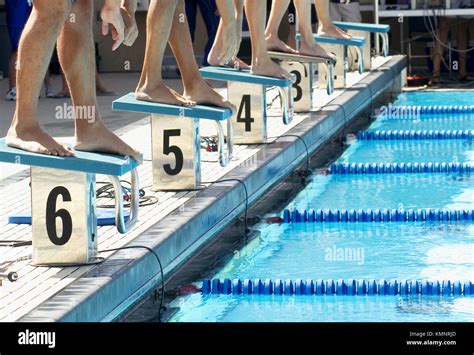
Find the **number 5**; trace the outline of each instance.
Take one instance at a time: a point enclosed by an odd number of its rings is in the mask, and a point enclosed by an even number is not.
[[[178,137],[182,134],[180,129],[174,129],[172,130],[166,130],[163,132],[164,136],[163,154],[165,155],[174,154],[176,162],[173,169],[170,164],[163,165],[164,171],[169,175],[176,175],[180,173],[183,167],[184,160],[182,151],[178,146],[174,146],[170,145],[170,137]]]

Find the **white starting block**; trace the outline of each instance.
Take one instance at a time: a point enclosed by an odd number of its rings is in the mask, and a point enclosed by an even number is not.
[[[338,39],[330,37],[322,36],[315,34],[314,37],[321,46],[328,52],[332,52],[336,55],[337,59],[334,70],[334,88],[346,88],[346,72],[349,68],[347,62],[347,47],[351,46],[356,49],[358,56],[358,69],[359,73],[363,73],[365,69],[364,60],[364,54],[362,50],[366,42],[366,38],[353,36],[351,39]],[[325,85],[325,81],[324,77],[320,76],[319,81],[320,88]],[[301,40],[301,36],[299,33],[295,36],[297,41]],[[320,64],[318,71],[322,69]]]
[[[295,75],[296,79],[293,85],[294,112],[309,112],[313,106],[313,89],[314,85],[313,80],[313,74],[315,71],[315,66],[319,65],[325,69],[323,73],[318,71],[318,76],[323,76],[323,80],[325,83],[327,94],[332,95],[334,88],[334,66],[336,62],[331,60],[316,57],[297,54],[269,51],[270,58],[281,61],[281,66],[290,73]]]
[[[153,182],[153,189],[169,191],[197,189],[201,184],[201,165],[200,152],[201,148],[199,119],[213,120],[217,129],[219,162],[221,166],[226,166],[233,156],[233,128],[230,120],[232,113],[231,109],[203,106],[179,106],[143,101],[137,100],[134,93],[130,93],[113,102],[112,108],[116,110],[138,112],[151,114]],[[227,121],[227,137],[225,137],[224,129],[220,121]],[[227,138],[227,154],[224,148]]]
[[[34,265],[61,266],[96,263],[99,259],[97,255],[96,185],[96,174],[103,174],[108,176],[114,185],[115,199],[115,214],[117,230],[121,233],[126,233],[137,223],[139,202],[139,181],[136,169],[138,165],[135,160],[114,155],[92,153],[76,151],[74,157],[64,157],[36,154],[13,148],[7,146],[4,139],[0,139],[0,161],[31,166],[32,241]],[[123,202],[123,191],[119,177],[131,171],[131,205],[129,221],[125,221]]]
[[[217,67],[206,67],[200,69],[201,74],[204,78],[223,81],[227,81],[228,99],[237,108],[237,112],[233,115],[232,120],[235,134],[234,141],[237,144],[253,144],[266,143],[268,138],[267,131],[267,107],[266,96],[267,88],[275,87],[278,89],[281,104],[283,124],[289,124],[292,120],[294,111],[293,104],[293,97],[292,84],[290,80],[256,75],[251,74],[249,70],[239,70],[231,68]]]
[[[334,24],[342,29],[346,30],[353,35],[363,37],[367,39],[365,44],[362,50],[364,55],[365,61],[365,69],[370,71],[371,67],[371,58],[373,54],[375,56],[381,53],[375,53],[375,48],[372,48],[370,39],[371,34],[375,34],[374,43],[378,40],[378,36],[382,37],[382,41],[381,54],[385,57],[387,57],[389,52],[389,39],[388,34],[390,31],[390,26],[385,24],[370,24],[364,23],[342,22],[334,22]]]

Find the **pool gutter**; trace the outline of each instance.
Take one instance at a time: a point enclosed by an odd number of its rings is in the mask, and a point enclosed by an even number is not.
[[[113,321],[160,282],[160,274],[155,256],[143,249],[135,249],[117,252],[102,264],[96,266],[81,278],[71,284],[25,316],[19,321],[66,322],[86,322]],[[177,210],[171,213],[134,240],[128,245],[140,245],[152,248],[159,256],[164,267],[165,276],[171,274],[244,210],[244,193],[241,185],[236,181],[211,185],[201,191],[192,199]],[[396,55],[388,62],[345,91],[321,110],[311,113],[309,117],[286,133],[304,138],[310,153],[315,151],[370,105],[372,100],[387,95],[397,95],[402,89],[406,74],[406,57]],[[245,184],[249,194],[249,204],[253,203],[274,185],[303,163],[306,158],[305,148],[300,140],[294,137],[281,137],[274,143],[266,146],[252,157],[226,175],[221,179],[241,179]]]

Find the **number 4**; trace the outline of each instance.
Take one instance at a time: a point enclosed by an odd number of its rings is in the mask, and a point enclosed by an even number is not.
[[[237,122],[244,123],[245,123],[245,131],[250,133],[251,129],[251,125],[254,121],[254,120],[251,116],[251,95],[243,95],[241,103],[238,111],[237,118]],[[245,109],[245,115],[243,118],[242,115],[244,109]]]

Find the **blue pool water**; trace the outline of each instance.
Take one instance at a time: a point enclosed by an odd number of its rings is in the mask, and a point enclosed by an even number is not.
[[[202,278],[320,279],[351,279],[474,280],[474,223],[425,223],[328,223],[260,224],[255,227],[261,233],[233,254],[223,266],[205,273]],[[194,294],[174,300],[173,305],[180,308],[170,321],[244,321],[297,322],[306,321],[329,322],[390,321],[395,322],[418,321],[474,321],[474,297],[424,296],[318,296],[208,295]],[[390,175],[313,175],[311,182],[284,208],[355,208],[433,208],[474,209],[474,175],[444,174],[394,174]],[[404,141],[356,142],[339,158],[338,162],[423,162],[427,161],[450,162],[474,162],[473,147],[468,142],[454,141]],[[461,93],[446,92],[442,93],[408,93],[400,95],[395,103],[400,105],[437,104],[441,101],[446,104],[474,104],[474,100]],[[450,115],[441,120],[434,118],[423,118],[423,129],[474,129],[472,117]],[[379,119],[368,129],[376,129],[390,123],[390,129],[415,129],[416,122],[405,120],[385,122]],[[338,250],[351,250],[351,257],[336,257]],[[274,211],[272,215],[282,215],[280,209]]]
[[[473,96],[474,92],[472,91],[446,91],[442,92],[438,91],[431,91],[409,92],[401,93],[397,98],[392,104],[397,106],[414,105],[427,105],[425,106],[434,105],[473,105]]]

